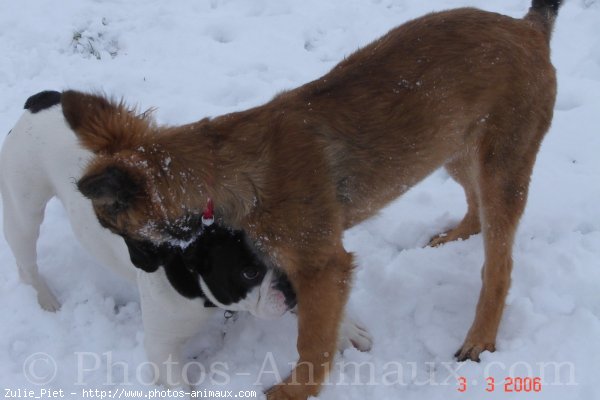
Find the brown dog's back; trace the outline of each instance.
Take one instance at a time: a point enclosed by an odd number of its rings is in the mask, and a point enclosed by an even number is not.
[[[224,221],[236,227],[248,225],[242,221],[257,204],[274,211],[283,203],[311,194],[325,212],[342,215],[344,229],[367,218],[437,168],[466,152],[479,152],[483,141],[511,141],[517,150],[521,142],[540,142],[551,121],[556,89],[555,74],[549,58],[549,38],[551,21],[533,10],[523,19],[514,19],[503,15],[466,8],[427,15],[402,25],[350,56],[321,78],[278,96],[263,106],[175,128],[163,129],[158,137],[152,134],[155,130],[144,121],[138,122],[120,106],[123,116],[116,118],[107,104],[97,104],[93,122],[86,122],[85,101],[64,95],[63,105],[67,119],[89,149],[151,162],[148,168],[131,172],[136,181],[150,181],[164,193],[160,206],[161,217],[155,211],[127,218],[173,219],[202,209],[208,196],[214,199]],[[186,178],[165,175],[161,164],[167,153],[173,162],[172,169],[194,169]],[[160,148],[164,155],[159,157],[137,151],[146,146]],[[180,191],[196,179],[198,188],[194,193]],[[310,169],[319,170],[316,177],[306,172]],[[134,236],[137,229],[126,228]],[[104,164],[90,168],[102,170]],[[509,140],[498,135],[512,135]],[[235,191],[218,188],[235,187]],[[274,223],[286,225],[286,220]]]
[[[347,58],[325,76],[299,89],[282,95],[272,103],[275,110],[284,105],[287,114],[297,112],[309,127],[302,131],[302,135],[316,135],[324,146],[337,190],[337,197],[344,208],[348,227],[364,219],[461,152],[470,151],[467,147],[475,147],[483,135],[494,135],[502,127],[502,134],[509,134],[512,125],[537,124],[548,126],[551,119],[555,95],[554,67],[550,64],[548,38],[539,24],[472,9],[460,9],[429,15],[401,26]],[[540,141],[541,137],[520,137],[515,141],[525,140]],[[533,135],[530,130],[518,134]]]

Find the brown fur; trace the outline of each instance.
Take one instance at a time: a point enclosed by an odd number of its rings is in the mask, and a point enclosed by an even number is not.
[[[70,91],[63,94],[64,114],[85,145],[97,153],[80,184],[84,192],[96,193],[85,178],[105,175],[107,168],[121,168],[140,189],[125,209],[110,204],[111,189],[102,191],[103,196],[90,195],[99,219],[116,234],[162,241],[190,234],[209,197],[214,200],[217,218],[225,224],[245,230],[275,263],[286,271],[298,295],[299,330],[298,347],[300,358],[294,377],[302,385],[277,385],[269,394],[269,399],[301,399],[317,394],[328,369],[318,368],[332,359],[339,324],[351,282],[352,256],[344,250],[341,239],[343,231],[370,216],[442,165],[465,188],[469,212],[458,227],[431,240],[433,246],[484,231],[485,257],[482,288],[473,325],[456,357],[477,360],[483,350],[494,350],[496,335],[510,281],[512,242],[526,200],[529,180],[540,143],[551,122],[556,91],[555,72],[549,57],[550,20],[534,10],[521,20],[468,8],[431,14],[407,23],[346,58],[324,77],[282,94],[263,106],[178,127],[155,127],[146,119],[136,118],[121,104],[107,104],[104,98]]]

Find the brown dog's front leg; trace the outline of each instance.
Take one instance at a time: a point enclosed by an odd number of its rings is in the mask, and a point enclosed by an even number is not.
[[[296,289],[298,304],[298,326],[299,334],[297,344],[299,355],[299,360],[289,377],[279,384],[270,389],[267,393],[268,400],[304,400],[311,396],[317,395],[332,366],[338,339],[338,332],[347,298],[351,281],[352,261],[352,256],[340,246],[340,250],[330,258],[329,262],[324,266],[316,268],[303,267],[296,276],[290,277]]]

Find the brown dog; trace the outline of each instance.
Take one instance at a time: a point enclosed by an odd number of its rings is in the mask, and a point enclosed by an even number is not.
[[[483,231],[485,246],[483,284],[474,322],[457,356],[459,360],[477,360],[483,350],[493,351],[511,274],[513,237],[526,202],[529,180],[540,143],[551,122],[556,91],[555,72],[549,57],[549,39],[560,0],[535,0],[528,14],[521,20],[474,9],[461,9],[431,14],[402,25],[344,60],[324,77],[282,94],[263,106],[178,127],[158,127],[119,104],[101,97],[68,91],[61,97],[65,117],[84,145],[97,154],[77,186],[92,202],[100,222],[111,231],[132,238],[146,238],[158,242],[189,238],[200,225],[198,221],[208,199],[214,200],[216,216],[222,224],[244,230],[271,261],[286,271],[297,293],[299,326],[298,348],[300,359],[290,378],[270,391],[268,399],[302,399],[318,393],[335,351],[337,333],[352,278],[353,258],[342,246],[342,231],[366,219],[442,165],[465,189],[469,209],[463,221],[455,228],[431,240],[433,246]]]

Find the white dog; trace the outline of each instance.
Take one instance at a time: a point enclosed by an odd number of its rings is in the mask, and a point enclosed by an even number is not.
[[[61,93],[47,91],[31,96],[25,104],[26,110],[4,142],[0,155],[0,187],[3,203],[5,237],[15,257],[21,279],[36,289],[39,305],[49,311],[56,311],[61,305],[38,272],[36,245],[47,202],[54,196],[58,197],[67,211],[73,231],[85,248],[101,262],[126,278],[138,283],[145,336],[144,343],[149,361],[158,367],[157,383],[169,386],[187,386],[187,377],[183,376],[180,352],[182,345],[199,331],[202,324],[218,306],[232,311],[248,311],[261,318],[274,318],[280,316],[295,304],[293,291],[287,280],[263,264],[239,231],[228,235],[214,226],[184,250],[174,248],[156,247],[150,243],[126,241],[100,226],[92,209],[91,202],[78,192],[75,184],[91,154],[79,146],[75,135],[65,122],[60,104]],[[354,322],[348,320],[341,326],[339,348],[351,345],[361,350],[369,350],[373,341],[368,333]]]

